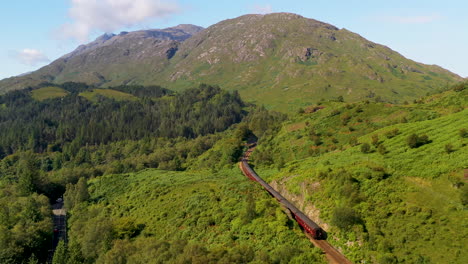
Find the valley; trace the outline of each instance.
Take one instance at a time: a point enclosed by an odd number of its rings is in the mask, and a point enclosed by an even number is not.
[[[468,81],[456,74],[435,65],[426,65],[406,58],[392,49],[368,40],[346,29],[291,13],[274,13],[263,15],[246,15],[222,21],[206,28],[188,24],[167,28],[107,33],[31,73],[0,80],[0,263],[284,263],[467,263],[468,213]]]

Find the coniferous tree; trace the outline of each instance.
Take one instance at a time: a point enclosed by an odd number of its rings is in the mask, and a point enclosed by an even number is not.
[[[85,178],[83,177],[81,177],[76,185],[76,195],[75,199],[76,203],[80,203],[88,200],[89,199],[89,195],[87,187],[87,182]]]
[[[26,153],[21,156],[18,166],[17,173],[16,173],[18,180],[18,189],[21,195],[27,196],[37,190],[37,187],[39,183],[39,172],[36,166],[36,161],[34,156],[30,153]]]
[[[68,258],[68,253],[67,246],[63,240],[60,240],[55,250],[54,255],[52,260],[52,264],[67,264]]]

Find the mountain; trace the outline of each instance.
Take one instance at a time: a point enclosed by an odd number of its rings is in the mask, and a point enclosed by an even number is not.
[[[0,90],[17,89],[43,81],[58,83],[69,81],[77,81],[106,86],[125,84],[161,85],[174,90],[184,89],[199,83],[217,84],[226,89],[238,89],[244,98],[277,109],[291,111],[324,98],[335,98],[340,95],[351,101],[367,98],[379,98],[389,101],[401,101],[413,99],[439,90],[457,81],[462,81],[461,77],[438,66],[421,64],[408,59],[387,47],[372,42],[352,32],[321,22],[290,13],[276,13],[267,15],[247,15],[223,21],[203,30],[195,26],[187,25],[161,30],[123,32],[118,35],[105,35],[27,76],[10,78],[0,82]]]
[[[0,90],[5,91],[23,88],[29,86],[34,86],[42,82],[64,83],[70,81],[100,85],[121,84],[126,84],[133,81],[138,82],[165,68],[179,47],[180,43],[204,28],[192,25],[180,25],[172,28],[149,30],[144,30],[132,32],[122,32],[118,35],[106,33],[87,45],[82,45],[72,52],[61,57],[50,64],[28,75],[5,79],[0,82]]]

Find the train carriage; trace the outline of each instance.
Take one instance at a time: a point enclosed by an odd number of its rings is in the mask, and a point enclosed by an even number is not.
[[[258,182],[274,197],[291,212],[295,219],[301,227],[315,239],[326,239],[326,232],[321,228],[317,224],[311,220],[303,213],[275,190],[255,173],[250,167],[247,162],[248,158],[251,152],[250,148],[245,157],[242,158],[240,166],[243,174],[252,180]]]

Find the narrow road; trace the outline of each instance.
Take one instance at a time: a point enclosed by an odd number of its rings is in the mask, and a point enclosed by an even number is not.
[[[304,232],[311,242],[317,247],[323,250],[329,263],[334,264],[352,264],[352,262],[348,260],[345,256],[331,245],[325,240],[319,240],[315,239],[308,233],[304,231]],[[250,168],[248,161],[251,154],[255,148],[255,144],[251,144],[249,148],[245,153],[243,158],[241,162],[239,163],[241,171],[248,177],[249,173],[245,172],[245,167]],[[287,214],[290,219],[295,221],[291,214]],[[260,178],[256,173],[254,176]],[[242,162],[244,166],[241,166]],[[254,180],[256,179],[251,179]]]
[[[56,248],[60,240],[64,240],[65,242],[67,241],[66,226],[66,211],[63,207],[63,200],[59,199],[56,203],[52,205],[53,211],[52,209],[53,217],[53,240],[51,248],[48,252],[48,258],[47,263],[52,263],[52,259]]]

